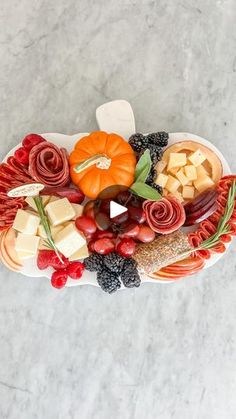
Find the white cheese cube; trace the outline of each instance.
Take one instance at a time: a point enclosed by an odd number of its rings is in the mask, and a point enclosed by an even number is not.
[[[35,235],[37,231],[38,227],[40,223],[40,218],[36,215],[35,215],[30,212],[20,209],[18,209],[13,225],[13,228],[17,231],[26,234]]]
[[[155,179],[155,183],[163,188],[164,188],[168,180],[168,176],[161,173],[160,172],[157,176],[156,181]]]
[[[168,191],[172,193],[176,191],[179,188],[180,184],[179,180],[178,180],[174,177],[170,175],[168,176],[168,180],[165,187]]]
[[[26,198],[25,201],[29,206],[29,207],[33,208],[37,213],[37,207],[33,198],[33,197],[30,196]]]
[[[167,164],[168,163],[164,160],[159,161],[156,165],[157,174],[158,173],[162,173],[165,168],[166,168]]]
[[[195,166],[193,165],[186,165],[185,168],[184,167],[186,177],[190,180],[188,181],[196,180],[198,176],[197,175],[197,170]]]
[[[52,203],[50,202],[54,202],[62,198],[58,197],[59,196],[50,196],[49,202]]]
[[[83,259],[89,256],[89,254],[88,249],[86,244],[82,247],[76,252],[69,257],[69,261],[74,261],[78,260]]]
[[[214,186],[214,182],[212,180],[209,176],[203,176],[205,177],[200,177],[196,180],[193,182],[196,189],[200,192],[202,192],[207,189],[213,186]]]
[[[54,240],[55,244],[58,249],[64,256],[69,257],[71,256],[82,247],[86,244],[86,241],[83,235],[81,235],[75,226],[74,223],[71,223],[61,231],[57,233]]]
[[[189,181],[189,180],[185,175],[183,171],[183,169],[181,169],[176,173],[175,177],[176,175],[176,177],[180,182],[183,186],[187,185]]]
[[[46,239],[47,239],[47,235],[44,228],[42,224],[40,224],[37,231],[37,236],[38,234],[41,238]],[[63,225],[59,225],[54,227],[52,225],[51,228],[51,232],[53,238],[59,231],[60,231],[64,228]]]
[[[196,167],[197,167],[203,163],[206,159],[206,157],[199,148],[198,150],[197,150],[192,154],[188,157],[189,161]]]
[[[203,165],[198,165],[200,166],[196,167],[197,174],[197,178],[200,177],[204,177],[205,175],[209,175],[209,173],[205,168]]]
[[[175,168],[168,169],[168,173],[169,173],[175,176],[177,172],[178,172],[180,168],[179,167],[175,167]]]
[[[17,252],[30,253],[34,255],[38,252],[37,251],[39,245],[40,237],[37,236],[20,233],[17,236],[15,243],[15,249]]]
[[[194,197],[194,191],[195,193],[194,187],[190,186],[184,186],[182,191],[182,195],[184,199],[193,199]]]
[[[56,226],[65,222],[73,219],[76,215],[75,211],[73,207],[67,198],[63,198],[52,202],[49,202],[45,208],[45,210],[47,213],[52,226]]]
[[[72,206],[75,212],[75,216],[74,219],[75,219],[80,216],[82,215],[83,211],[83,206],[79,204],[71,203]]]
[[[187,158],[185,153],[170,153],[169,161],[168,166],[168,170],[172,169],[172,168],[185,166],[187,162]]]
[[[21,252],[18,251],[17,254],[20,260],[26,260],[31,258],[35,256],[33,253]]]

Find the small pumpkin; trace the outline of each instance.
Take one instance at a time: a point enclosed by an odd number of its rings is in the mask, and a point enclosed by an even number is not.
[[[130,145],[120,136],[116,134],[110,134],[100,131],[96,131],[84,137],[77,142],[69,158],[71,179],[74,184],[78,186],[86,196],[92,199],[96,199],[105,190],[104,198],[112,197],[122,189],[130,187],[134,181],[134,175],[136,164],[136,157],[134,152]],[[113,187],[109,189],[106,188]]]

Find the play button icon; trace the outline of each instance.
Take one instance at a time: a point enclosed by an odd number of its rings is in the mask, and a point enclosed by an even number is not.
[[[121,205],[114,201],[111,201],[110,204],[110,218],[112,219],[126,212],[127,212],[127,208]]]

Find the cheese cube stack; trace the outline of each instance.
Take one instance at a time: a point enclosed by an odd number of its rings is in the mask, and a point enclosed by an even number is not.
[[[21,253],[31,255],[36,255],[38,249],[40,238],[40,237],[33,235],[32,235],[20,233],[17,236],[15,244],[15,250],[21,254]]]
[[[61,231],[55,235],[55,244],[58,249],[64,256],[69,257],[71,256],[87,243],[84,237],[77,229],[74,224],[75,223],[71,223]]]
[[[71,220],[76,216],[76,212],[72,205],[67,198],[63,198],[52,202],[49,202],[45,208],[45,210],[49,218],[50,222],[52,226],[56,226],[65,222]]]
[[[189,178],[187,177],[186,176],[183,171],[183,169],[179,170],[176,174],[176,178],[180,181],[181,185],[185,186],[186,185],[189,183]]]
[[[18,209],[13,225],[13,227],[15,230],[24,234],[35,235],[37,232],[38,227],[40,223],[40,218],[36,215],[32,214],[32,212],[30,212],[20,209]]]

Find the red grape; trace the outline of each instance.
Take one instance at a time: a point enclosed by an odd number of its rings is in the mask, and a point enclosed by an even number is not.
[[[100,213],[97,213],[95,218],[98,229],[103,230],[107,230],[109,227],[111,223],[111,222],[107,214],[103,212],[98,212]]]
[[[83,215],[88,216],[92,218],[96,217],[95,216],[95,203],[96,201],[91,200],[87,202],[84,207],[83,211]]]
[[[113,239],[111,238],[115,238],[115,233],[109,230],[97,230],[97,232],[95,234],[96,239],[108,238]]]
[[[128,210],[129,218],[139,223],[143,223],[145,220],[146,219],[145,214],[142,208],[138,207],[130,206],[128,206]]]
[[[94,244],[94,251],[95,251],[100,254],[107,254],[113,251],[115,248],[114,242],[110,239],[108,238],[104,238],[102,239],[96,240]]]
[[[124,238],[117,244],[116,249],[116,250],[121,256],[126,257],[132,257],[133,253],[134,255],[136,245],[135,241],[131,238]]]
[[[116,198],[116,200],[119,204],[124,205],[126,205],[129,201],[131,198],[131,192],[128,190],[123,191],[119,192],[119,193]]]
[[[152,242],[155,238],[155,232],[149,227],[145,225],[140,225],[139,230],[139,234],[137,235],[137,239],[144,243]]]
[[[117,217],[114,217],[111,219],[113,223],[118,224],[122,224],[128,220],[129,216],[128,211],[125,211],[125,212],[121,214],[116,216]]]
[[[110,205],[111,199],[103,199],[105,200],[101,200],[99,207],[99,209],[101,212],[105,212],[108,215],[110,215]]]
[[[90,240],[88,243],[88,249],[90,253],[92,253],[96,250],[94,248],[95,242],[95,240]]]
[[[121,234],[120,233],[119,237],[124,238],[131,237],[136,238],[139,233],[140,228],[138,224],[130,222],[128,222],[124,227]]]
[[[92,234],[96,232],[97,228],[96,224],[93,218],[92,218],[88,216],[79,216],[81,217],[77,217],[75,222],[77,229],[81,231],[85,234],[91,235]]]

